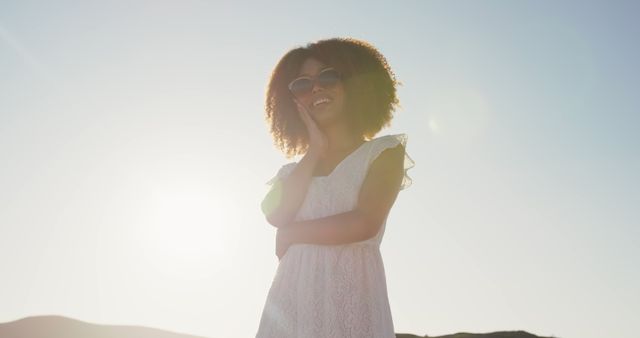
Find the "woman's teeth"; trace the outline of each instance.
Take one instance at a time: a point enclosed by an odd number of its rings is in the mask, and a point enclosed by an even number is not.
[[[313,105],[314,107],[319,105],[319,104],[331,102],[330,101],[328,98],[321,98],[313,102]]]

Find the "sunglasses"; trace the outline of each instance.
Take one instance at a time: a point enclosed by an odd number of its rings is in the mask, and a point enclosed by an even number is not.
[[[288,86],[289,90],[296,96],[302,96],[307,94],[311,92],[315,84],[319,84],[322,88],[327,88],[331,87],[335,85],[340,81],[341,77],[340,73],[336,70],[332,68],[327,68],[318,73],[316,77],[311,77],[305,76],[299,77],[290,82]]]

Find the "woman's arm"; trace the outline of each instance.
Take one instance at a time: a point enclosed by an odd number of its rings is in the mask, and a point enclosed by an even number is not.
[[[399,192],[404,174],[404,160],[405,150],[402,145],[385,150],[373,161],[359,193],[357,208],[351,211],[322,218],[293,223],[278,229],[278,239],[288,244],[303,243],[330,245],[344,244],[362,241],[371,238],[377,234],[395,201]]]
[[[307,192],[312,176],[313,170],[318,160],[319,156],[314,153],[308,152],[298,163],[293,171],[283,180],[277,180],[271,189],[267,194],[261,204],[262,210],[268,222],[275,227],[279,228],[288,225],[295,216],[306,196]]]
[[[306,126],[309,137],[309,145],[305,155],[290,174],[283,180],[277,180],[274,188],[268,193],[263,202],[262,208],[269,223],[278,228],[285,226],[290,223],[297,213],[306,196],[312,177],[313,172],[319,160],[326,153],[328,146],[328,141],[326,136],[319,128],[311,116],[306,106],[294,99],[301,119]]]

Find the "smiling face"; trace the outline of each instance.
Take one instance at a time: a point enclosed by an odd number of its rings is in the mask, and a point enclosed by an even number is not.
[[[316,82],[311,91],[305,94],[296,97],[300,103],[304,105],[310,112],[311,117],[321,126],[325,126],[342,121],[345,117],[343,111],[345,96],[344,84],[339,80],[335,85],[325,88]],[[313,58],[308,58],[302,64],[298,73],[298,77],[303,76],[314,78],[323,70],[330,67]]]

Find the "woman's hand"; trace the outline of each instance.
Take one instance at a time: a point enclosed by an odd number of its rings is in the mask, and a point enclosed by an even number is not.
[[[318,127],[316,123],[311,116],[309,111],[301,102],[296,99],[294,99],[298,109],[300,115],[307,129],[309,136],[309,148],[307,152],[313,155],[313,156],[324,157],[325,154],[328,148],[328,139],[324,134]]]
[[[284,230],[279,228],[277,229],[276,240],[276,255],[280,261],[285,254],[291,244],[291,243],[286,241],[283,236]]]

